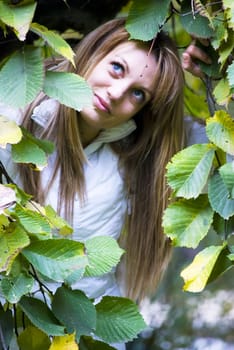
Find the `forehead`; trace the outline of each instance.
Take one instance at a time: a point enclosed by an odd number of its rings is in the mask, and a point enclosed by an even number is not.
[[[120,59],[124,61],[127,65],[128,70],[128,74],[132,77],[139,80],[139,83],[143,83],[146,88],[152,89],[155,84],[154,78],[156,74],[157,65],[155,56],[151,53],[149,53],[149,48],[142,43],[135,41],[128,40],[130,41],[118,45],[104,57],[103,61],[109,60]]]
[[[106,58],[113,56],[117,56],[119,55],[124,57],[131,61],[137,58],[143,61],[140,63],[146,63],[150,64],[155,65],[155,58],[153,54],[149,53],[149,49],[142,43],[135,41],[131,41],[130,39],[130,41],[117,45],[114,49],[107,54]]]

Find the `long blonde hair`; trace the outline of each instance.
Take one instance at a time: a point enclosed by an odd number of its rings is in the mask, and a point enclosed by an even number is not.
[[[177,51],[171,39],[161,31],[153,42],[146,43],[151,53],[155,55],[157,65],[155,94],[152,100],[134,117],[137,127],[136,131],[123,140],[113,143],[113,150],[119,154],[121,165],[124,169],[126,189],[131,205],[131,212],[126,221],[126,228],[124,238],[126,252],[126,283],[128,296],[135,299],[140,299],[146,294],[154,291],[167,264],[170,253],[170,244],[163,232],[161,223],[163,212],[168,202],[169,194],[165,179],[165,167],[170,159],[183,145],[183,87],[184,77]],[[56,174],[60,170],[60,182],[58,212],[64,203],[66,219],[72,219],[74,197],[77,192],[83,200],[85,192],[85,182],[83,170],[85,159],[79,133],[79,126],[77,112],[61,104],[50,125],[39,136],[47,137],[55,142],[57,150],[57,157],[55,169],[49,185],[53,182]],[[56,69],[77,73],[85,77],[102,58],[118,45],[129,40],[129,35],[125,28],[125,19],[115,19],[104,24],[85,37],[75,50],[76,56],[76,69],[67,61],[62,61]],[[36,200],[43,203],[45,199],[46,189],[43,193],[40,182],[40,174],[24,166],[20,166],[20,170],[26,191],[33,194]],[[34,107],[47,97],[42,94],[29,107],[25,114],[23,125],[34,133],[35,126],[31,119],[31,115]],[[55,64],[48,61],[48,65]]]

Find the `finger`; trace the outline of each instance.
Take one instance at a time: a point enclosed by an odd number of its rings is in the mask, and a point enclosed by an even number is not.
[[[199,65],[194,62],[191,57],[187,52],[184,52],[182,55],[182,65],[183,69],[191,73],[195,76],[202,78],[204,75],[199,66]]]
[[[190,45],[189,45],[185,52],[190,55],[193,60],[196,59],[200,60],[205,63],[209,64],[213,63],[212,62],[210,58],[205,52],[205,51],[196,46],[197,45],[192,44]]]

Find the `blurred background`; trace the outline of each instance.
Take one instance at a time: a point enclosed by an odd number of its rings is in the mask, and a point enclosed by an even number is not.
[[[146,321],[151,327],[142,334],[140,338],[127,345],[127,350],[234,350],[234,282],[232,270],[230,270],[224,274],[217,280],[208,285],[204,291],[199,293],[189,293],[183,291],[183,281],[180,275],[180,271],[191,262],[195,251],[189,249],[175,248],[171,262],[162,282],[160,287],[152,300],[146,299],[142,304],[142,311]]]

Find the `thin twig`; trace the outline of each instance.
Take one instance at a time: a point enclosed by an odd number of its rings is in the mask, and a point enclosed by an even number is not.
[[[48,293],[52,294],[48,287],[44,284],[41,281],[37,275],[37,273],[33,265],[31,264],[30,263],[33,272],[29,272],[35,279],[38,283],[39,287],[39,289],[43,297],[45,303],[47,306],[47,302],[44,289],[46,289]]]
[[[202,80],[206,88],[206,94],[207,102],[209,110],[211,116],[213,116],[216,110],[217,110],[216,106],[216,102],[212,92],[212,80],[209,76],[205,75],[205,76]]]
[[[7,172],[2,162],[0,160],[0,179],[2,183],[2,175],[4,175],[6,179],[7,183],[12,183],[14,184],[13,180],[11,178]]]

